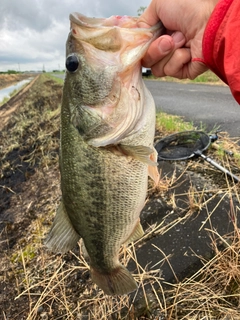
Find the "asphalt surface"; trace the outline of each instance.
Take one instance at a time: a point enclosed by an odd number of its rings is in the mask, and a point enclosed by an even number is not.
[[[147,203],[141,214],[141,222],[145,231],[151,225],[160,224],[162,231],[147,241],[136,250],[138,261],[146,270],[159,270],[160,275],[164,283],[174,283],[187,277],[192,275],[203,266],[202,257],[208,260],[214,256],[213,243],[213,238],[218,245],[218,250],[225,249],[222,246],[221,237],[233,231],[234,228],[230,214],[231,210],[229,197],[223,192],[218,191],[218,187],[209,179],[207,174],[199,174],[188,170],[183,173],[187,163],[178,166],[179,162],[159,161],[159,167],[162,177],[169,177],[170,180],[175,175],[177,183],[167,193],[164,197],[159,196]],[[206,204],[197,207],[191,211],[190,202],[190,191],[193,186],[198,193],[203,195]],[[172,206],[171,201],[167,201],[167,197],[171,198],[174,194],[175,205]],[[233,206],[239,205],[237,198],[233,195]],[[209,230],[214,230],[219,234],[213,237],[213,232]],[[220,172],[218,177],[226,178]],[[179,221],[175,225],[174,221]],[[168,228],[164,232],[164,227]]]
[[[216,125],[218,125],[222,131],[227,131],[231,137],[240,137],[240,127],[239,123],[240,115],[240,107],[233,97],[228,86],[215,85],[193,84],[195,83],[188,84],[171,82],[167,82],[151,80],[146,80],[145,83],[152,94],[154,98],[157,110],[161,110],[169,114],[183,116],[186,121],[191,121],[199,127],[202,123],[209,131]]]

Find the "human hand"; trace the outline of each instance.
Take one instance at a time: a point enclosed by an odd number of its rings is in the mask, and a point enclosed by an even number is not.
[[[181,79],[187,78],[193,79],[208,69],[203,62],[202,47],[202,40],[204,31],[209,18],[215,6],[219,0],[200,0],[196,1],[188,0],[153,0],[139,19],[139,27],[149,27],[161,20],[166,29],[166,34],[160,37],[152,43],[142,61],[143,66],[152,68],[152,73],[159,77],[169,75]]]

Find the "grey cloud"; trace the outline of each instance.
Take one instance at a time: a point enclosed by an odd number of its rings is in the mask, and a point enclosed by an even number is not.
[[[107,0],[0,0],[1,15],[0,26],[0,69],[5,70],[14,68],[12,66],[19,63],[23,64],[22,69],[33,68],[35,62],[39,65],[46,64],[46,68],[51,69],[53,65],[55,69],[58,64],[62,66],[65,62],[65,44],[70,25],[69,20],[69,13],[77,11],[87,16],[96,17],[108,17],[112,15],[128,15],[135,16],[139,7],[148,5],[151,0],[121,0],[117,1]]]
[[[51,25],[51,19],[50,15],[46,14],[46,13],[43,7],[43,2],[37,1],[25,0],[17,1],[19,0],[5,1],[1,0],[0,2],[2,14],[1,27],[5,27],[7,29],[11,30],[15,30],[16,32],[25,28],[30,28],[34,30],[43,30],[47,28]]]
[[[34,30],[43,31],[50,27],[54,20],[61,21],[67,20],[70,12],[78,11],[86,15],[106,17],[110,16],[114,14],[121,15],[137,15],[137,10],[141,5],[137,6],[136,1],[129,1],[127,0],[114,2],[111,0],[102,1],[98,0],[70,0],[66,1],[52,0],[0,0],[1,15],[0,26],[10,30],[20,30],[26,28],[30,28]]]

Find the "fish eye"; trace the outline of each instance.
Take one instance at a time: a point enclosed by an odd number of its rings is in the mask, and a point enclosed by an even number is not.
[[[76,72],[79,66],[79,61],[78,57],[74,54],[72,54],[68,56],[66,60],[66,68],[69,72],[73,73]]]

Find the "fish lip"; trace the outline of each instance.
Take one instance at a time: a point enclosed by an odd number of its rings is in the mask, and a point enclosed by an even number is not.
[[[141,32],[146,31],[154,33],[155,31],[164,29],[164,27],[161,21],[149,28],[145,28],[139,27],[137,25],[139,18],[140,17],[120,16],[112,16],[108,18],[89,18],[82,14],[77,12],[72,12],[69,16],[70,21],[82,27],[93,28],[107,28],[111,27],[130,29]],[[134,21],[133,26],[129,26],[125,27],[120,24],[120,25],[112,23],[111,25],[111,18],[113,22],[119,19],[123,18],[128,19]],[[105,20],[109,20],[108,21],[107,25],[103,23],[107,21]]]
[[[80,26],[91,27],[95,27],[101,25],[101,23],[106,19],[102,18],[90,18],[82,14],[77,12],[74,12],[69,15],[69,17],[70,21]],[[91,24],[89,23],[90,19],[92,23]],[[95,24],[94,22],[95,20]]]

